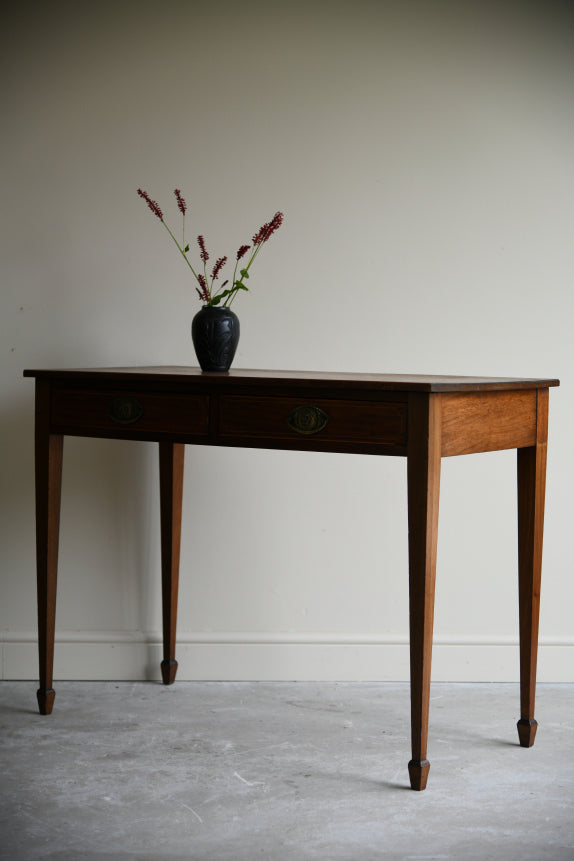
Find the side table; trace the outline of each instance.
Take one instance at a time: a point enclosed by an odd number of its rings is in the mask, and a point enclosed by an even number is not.
[[[161,668],[164,684],[174,683],[177,667],[175,652],[184,455],[185,444],[372,454],[407,457],[409,548],[410,657],[412,757],[408,767],[412,789],[421,790],[426,786],[429,769],[427,746],[441,457],[505,449],[517,449],[519,614],[521,705],[518,733],[522,747],[533,745],[537,727],[534,715],[546,465],[549,388],[560,384],[558,380],[414,375],[349,374],[247,370],[208,374],[189,367],[137,367],[23,371],[36,381],[35,434],[37,565],[40,683],[38,699],[41,714],[51,714],[55,693],[52,687],[62,458],[64,435],[156,441],[159,445],[164,653]]]

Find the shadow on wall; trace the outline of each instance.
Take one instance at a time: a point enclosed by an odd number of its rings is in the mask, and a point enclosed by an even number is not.
[[[32,385],[29,399],[25,400],[21,398],[9,400],[3,399],[0,405],[0,443],[5,456],[3,468],[0,474],[0,509],[3,526],[8,532],[8,523],[17,524],[29,515],[33,516],[34,508],[33,496],[34,484],[34,397]]]

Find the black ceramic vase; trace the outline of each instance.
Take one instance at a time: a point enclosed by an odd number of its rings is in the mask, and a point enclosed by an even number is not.
[[[225,306],[203,306],[193,319],[191,328],[194,347],[202,371],[216,371],[223,372],[229,370],[235,354],[239,339],[240,331],[239,319],[235,313]]]

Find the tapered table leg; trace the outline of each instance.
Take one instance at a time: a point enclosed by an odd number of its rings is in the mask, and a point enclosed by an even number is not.
[[[436,562],[441,458],[440,421],[440,395],[415,393],[409,396],[408,467],[409,578],[410,622],[410,667],[412,758],[408,765],[411,789],[425,790],[430,764],[427,758],[427,747],[430,689]]]
[[[49,433],[49,407],[50,391],[49,384],[38,380],[36,386],[35,461],[37,578],[39,673],[39,687],[37,694],[40,713],[45,716],[51,714],[55,696],[53,685],[53,668],[59,531],[63,448],[63,436]]]
[[[163,643],[163,659],[161,665],[163,683],[167,685],[174,683],[178,665],[175,656],[181,529],[182,502],[185,446],[181,443],[159,442],[160,481],[161,541],[162,573]]]
[[[548,389],[542,389],[538,391],[537,416],[537,441],[535,446],[518,449],[517,454],[519,602],[521,709],[521,716],[517,726],[521,747],[531,747],[534,743],[538,723],[534,716],[538,642],[540,593],[545,496],[548,407]]]

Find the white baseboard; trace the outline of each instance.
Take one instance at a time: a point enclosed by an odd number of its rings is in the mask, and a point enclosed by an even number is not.
[[[177,645],[178,680],[345,681],[406,681],[409,677],[409,650],[407,636],[382,637],[378,636],[315,634],[201,634],[182,634]],[[64,680],[159,680],[161,656],[160,635],[119,632],[63,632],[56,637],[54,678]],[[433,648],[432,677],[435,681],[468,682],[514,682],[519,680],[518,640],[511,637],[469,637],[461,636],[436,636]],[[38,674],[36,634],[7,632],[0,636],[1,679],[35,680]],[[537,681],[557,683],[574,682],[574,637],[540,637]]]

